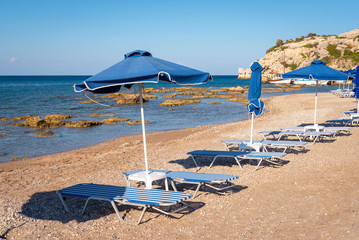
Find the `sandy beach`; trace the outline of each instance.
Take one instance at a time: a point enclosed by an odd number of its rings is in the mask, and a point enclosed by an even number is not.
[[[84,215],[81,215],[82,200],[70,201],[71,213],[66,213],[55,191],[79,183],[93,183],[117,185],[127,185],[121,172],[144,168],[142,135],[135,135],[123,137],[89,147],[27,160],[0,164],[0,238],[7,239],[234,239],[359,239],[359,194],[357,169],[359,168],[359,127],[353,127],[349,136],[338,136],[331,141],[308,144],[306,153],[290,153],[284,159],[287,163],[280,166],[265,166],[256,171],[243,170],[232,160],[220,161],[212,168],[207,167],[210,161],[202,161],[200,172],[221,173],[238,175],[239,179],[234,181],[237,186],[231,190],[222,194],[204,190],[194,199],[189,200],[191,210],[185,214],[176,214],[176,218],[170,218],[156,212],[146,212],[143,223],[138,226],[124,224],[120,222],[110,204],[106,202],[92,202]],[[233,123],[154,133],[147,134],[149,166],[154,169],[193,171],[198,170],[186,153],[193,150],[225,150],[222,140],[233,138],[248,139],[250,132],[250,120]],[[263,98],[267,110],[265,114],[255,119],[254,126],[255,139],[262,139],[258,131],[277,130],[282,127],[295,126],[313,122],[314,94],[302,94]],[[340,98],[329,93],[320,93],[318,99],[318,113],[317,118],[319,123],[341,116],[343,111],[354,109],[357,105],[354,99]],[[129,218],[139,217],[140,211],[133,209],[125,215]],[[193,189],[185,189],[189,193],[194,193]],[[129,208],[122,208],[122,214]]]

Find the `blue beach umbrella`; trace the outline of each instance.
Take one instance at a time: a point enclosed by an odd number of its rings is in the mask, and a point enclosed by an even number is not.
[[[327,81],[347,81],[349,77],[348,75],[330,67],[326,66],[324,62],[317,60],[318,61],[313,61],[310,65],[287,73],[282,75],[283,78],[291,78],[289,79],[298,78],[312,80],[316,80],[316,91],[315,100],[314,121],[314,126],[316,123],[317,101],[317,95],[318,81],[324,80]]]
[[[263,69],[263,68],[258,62],[254,62],[251,66],[250,68],[252,71],[249,83],[248,96],[249,104],[248,102],[247,108],[249,112],[250,114],[251,112],[251,131],[250,142],[252,145],[253,131],[253,125],[254,115],[258,116],[258,115],[262,114],[264,107],[264,103],[259,99],[261,95],[262,78],[261,73]]]
[[[140,91],[141,115],[145,162],[146,176],[148,176],[148,168],[147,151],[145,129],[143,103],[142,91],[144,83],[158,83],[158,81],[163,81],[170,82],[181,85],[195,85],[202,84],[212,79],[211,74],[193,69],[154,57],[149,52],[141,50],[136,50],[124,55],[124,60],[123,60],[95,75],[78,84],[74,85],[75,92],[80,92],[87,91],[99,94],[115,93],[120,90],[122,86],[129,89],[135,84],[139,84]]]
[[[356,68],[356,72],[355,79],[353,81],[355,84],[355,88],[353,89],[354,93],[354,97],[358,100],[357,113],[359,113],[359,64]]]

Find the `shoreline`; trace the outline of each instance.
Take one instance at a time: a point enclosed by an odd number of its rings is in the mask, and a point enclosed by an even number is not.
[[[3,194],[0,203],[3,207],[0,213],[5,218],[0,224],[0,235],[9,230],[6,235],[9,239],[34,238],[97,238],[120,238],[169,239],[184,238],[195,239],[208,237],[217,238],[226,238],[239,237],[243,239],[263,238],[268,239],[284,238],[289,239],[355,239],[359,234],[359,206],[357,198],[359,191],[355,186],[359,179],[355,170],[359,164],[355,155],[358,149],[359,127],[353,127],[351,136],[337,136],[334,142],[308,144],[306,153],[289,154],[283,159],[289,162],[281,167],[266,166],[255,172],[240,169],[233,160],[220,162],[211,168],[203,167],[200,172],[220,173],[238,175],[240,180],[234,182],[239,186],[232,193],[221,195],[211,192],[201,191],[198,197],[189,201],[198,208],[178,219],[173,219],[151,212],[145,215],[145,223],[138,226],[127,225],[119,222],[111,207],[102,203],[95,203],[90,214],[80,215],[80,210],[72,206],[73,214],[65,213],[54,191],[77,183],[92,182],[101,184],[126,185],[121,172],[144,168],[142,134],[125,136],[83,148],[15,162],[7,162],[0,164],[1,190]],[[236,122],[151,133],[147,133],[149,167],[155,169],[193,171],[197,170],[186,153],[193,150],[226,150],[220,140],[232,138],[249,139],[250,129],[250,119]],[[314,94],[293,94],[262,99],[266,105],[267,113],[254,119],[254,139],[261,139],[258,131],[269,130],[277,130],[282,127],[309,123],[313,121]],[[317,118],[319,123],[341,116],[341,112],[356,107],[357,103],[352,99],[342,99],[330,93],[319,93],[318,98],[318,113]],[[136,216],[137,211],[130,212]],[[194,190],[186,190],[192,194]]]
[[[110,108],[103,108],[96,104],[84,104],[82,100],[88,100],[85,96],[72,91],[73,79],[69,77],[49,78],[38,79],[33,77],[18,78],[5,80],[2,85],[6,94],[2,105],[7,107],[3,114],[0,124],[3,136],[3,143],[0,152],[0,162],[5,162],[13,160],[20,160],[26,158],[32,158],[75,149],[92,145],[125,135],[130,135],[136,133],[141,133],[141,127],[135,126],[129,127],[126,122],[114,124],[103,124],[90,129],[70,128],[63,126],[49,128],[48,137],[39,137],[43,129],[35,127],[13,126],[19,124],[24,120],[17,120],[17,117],[31,115],[38,116],[43,119],[48,115],[55,114],[62,114],[73,116],[69,121],[76,121],[83,120],[101,122],[109,117],[101,116],[109,113],[128,118],[132,121],[140,119],[140,112],[137,105],[120,105],[113,103]],[[203,98],[199,104],[174,107],[175,110],[165,107],[158,107],[166,98],[161,97],[165,93],[156,93],[156,91],[165,87],[166,91],[181,93],[172,83],[147,85],[148,90],[154,87],[157,98],[152,100],[145,104],[145,116],[150,122],[147,128],[150,132],[161,131],[176,128],[185,128],[203,125],[211,125],[223,123],[234,122],[247,117],[246,107],[240,102],[227,100],[233,94],[228,92],[229,88],[236,86],[245,88],[248,84],[248,80],[241,82],[231,76],[217,76],[216,80],[202,86],[207,91],[213,91],[210,98]],[[313,87],[298,88],[294,86],[279,87],[272,84],[263,84],[262,97],[266,97],[278,95],[313,92]],[[12,81],[26,89],[30,89],[30,92],[17,92],[13,94]],[[24,93],[29,100],[26,104],[20,104]],[[240,96],[238,100],[246,99],[246,96],[238,92],[235,96]],[[328,86],[319,89],[319,91],[329,91],[332,87]],[[42,86],[46,90],[39,92],[38,88],[33,86]],[[207,104],[213,101],[223,104]],[[13,98],[21,101],[9,101]],[[224,89],[223,93],[215,90]],[[211,98],[218,93],[218,97]],[[184,97],[180,95],[178,99]],[[50,111],[49,106],[53,106]],[[48,79],[49,84],[45,83]],[[96,114],[99,116],[90,116]],[[213,116],[221,116],[220,118]]]

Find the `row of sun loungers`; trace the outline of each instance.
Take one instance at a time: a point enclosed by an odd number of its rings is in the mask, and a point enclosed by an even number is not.
[[[87,183],[75,185],[56,191],[66,211],[70,211],[66,202],[66,197],[78,197],[87,199],[81,213],[84,213],[90,200],[108,201],[111,204],[121,222],[132,224],[140,224],[146,211],[150,209],[166,215],[171,215],[175,213],[182,213],[188,206],[186,200],[196,197],[199,191],[204,188],[208,188],[217,191],[223,191],[236,186],[232,181],[238,179],[238,176],[233,175],[177,171],[156,170],[150,169],[149,174],[154,177],[151,181],[163,180],[166,190],[154,189],[146,189],[130,187],[132,181],[140,181],[148,183],[148,177],[144,179],[144,169],[140,169],[122,173],[124,174],[128,187]],[[193,151],[187,153],[193,161],[194,165],[199,167],[198,161],[207,158],[211,159],[209,166],[210,169],[218,158],[229,158],[234,159],[241,169],[243,169],[243,161],[247,160],[251,163],[255,163],[254,172],[258,169],[263,162],[277,165],[285,162],[281,159],[287,155],[287,151],[292,150],[301,151],[305,149],[306,141],[310,140],[314,143],[328,138],[332,138],[338,134],[349,134],[351,127],[322,127],[317,125],[313,127],[297,127],[283,128],[279,131],[264,131],[260,132],[265,140],[253,140],[229,139],[222,141],[228,151],[199,150]],[[138,220],[134,222],[130,222],[122,216],[119,210],[119,206],[133,206],[143,208]],[[193,195],[177,191],[180,184],[195,185],[195,191]],[[358,125],[358,118],[349,117],[344,119],[336,119],[342,122],[352,120],[356,120]],[[295,137],[300,141],[282,141],[290,137]],[[283,149],[283,152],[269,152],[268,149]],[[265,139],[269,136],[273,136],[274,140]],[[169,183],[174,191],[169,191]],[[328,123],[334,123],[334,120],[329,120]],[[238,149],[233,151],[233,145]]]
[[[336,95],[343,98],[347,98],[354,97],[354,94],[353,89],[346,88],[348,89],[340,89],[332,90],[331,92]]]

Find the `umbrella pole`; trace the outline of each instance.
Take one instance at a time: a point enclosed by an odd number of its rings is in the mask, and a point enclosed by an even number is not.
[[[144,113],[143,100],[142,92],[143,88],[143,84],[139,84],[140,103],[141,107],[141,119],[142,127],[143,143],[144,149],[145,165],[146,181],[146,188],[150,187],[147,183],[149,182],[148,179],[148,173],[149,175],[148,167],[147,150],[146,136],[145,125]]]
[[[316,120],[317,106],[317,99],[318,85],[318,80],[316,80],[316,91],[315,100],[315,104],[314,119],[314,125],[316,125]]]
[[[253,136],[253,128],[254,116],[254,112],[251,112],[251,129],[250,140],[250,144],[252,144]]]

